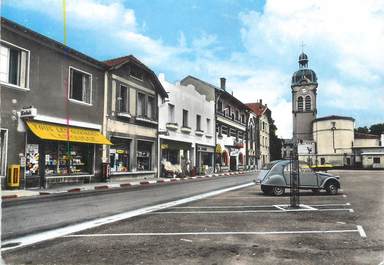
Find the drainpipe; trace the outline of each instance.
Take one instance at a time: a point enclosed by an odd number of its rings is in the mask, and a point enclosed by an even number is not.
[[[107,115],[108,109],[108,71],[105,71],[104,78],[104,96],[103,115],[103,123],[102,132],[104,136],[108,138],[107,135],[107,126],[108,118],[107,120],[108,113]],[[102,150],[102,162],[104,163],[108,163],[107,149],[107,145],[103,145]]]

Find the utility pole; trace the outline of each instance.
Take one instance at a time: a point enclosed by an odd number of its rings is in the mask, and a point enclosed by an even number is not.
[[[297,132],[294,131],[293,138],[293,154],[290,161],[291,165],[290,184],[290,208],[299,208],[300,206],[300,202],[299,185],[300,181],[299,170],[298,145],[299,141],[297,137]],[[297,118],[296,121],[297,123]]]

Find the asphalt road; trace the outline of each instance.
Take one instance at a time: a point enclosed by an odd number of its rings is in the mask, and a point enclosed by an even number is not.
[[[317,210],[303,209],[297,212],[286,211],[283,205],[289,203],[289,195],[277,197],[263,195],[258,186],[231,191],[212,197],[164,209],[110,224],[83,231],[63,237],[3,253],[4,259],[10,264],[171,264],[292,264],[299,265],[320,264],[377,265],[384,260],[384,172],[352,171],[337,171],[341,178],[342,190],[337,196],[330,196],[323,193],[302,192],[301,203]]]
[[[189,196],[251,181],[255,178],[254,173],[246,173],[248,174],[224,177],[220,177],[198,180],[178,182],[174,184],[164,184],[150,185],[138,188],[120,188],[115,190],[111,189],[100,191],[76,193],[65,196],[52,196],[43,198],[23,200],[16,200],[2,204],[2,232],[1,236],[2,240],[15,238],[25,235],[52,229],[101,217],[108,216],[118,213]]]

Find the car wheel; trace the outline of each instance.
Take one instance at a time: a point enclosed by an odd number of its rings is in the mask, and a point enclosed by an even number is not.
[[[285,191],[285,188],[276,186],[272,188],[272,194],[276,196],[280,196],[284,195]]]
[[[311,190],[313,191],[311,192],[316,193],[320,193],[320,189],[319,188],[315,188]]]
[[[336,195],[338,192],[338,187],[337,182],[336,184],[333,180],[332,182],[328,183],[326,187],[326,191],[330,194],[332,195]]]
[[[269,195],[271,192],[271,187],[265,186],[262,185],[261,188],[262,192],[265,194]]]

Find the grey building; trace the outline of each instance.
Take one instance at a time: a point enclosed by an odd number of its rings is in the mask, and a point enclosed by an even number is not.
[[[163,101],[167,96],[167,94],[154,72],[133,56],[130,55],[103,62],[109,67],[105,77],[108,89],[105,93],[104,104],[104,125],[103,130],[112,143],[111,147],[105,144],[103,152],[103,163],[109,163],[111,178],[118,179],[129,177],[153,177],[158,175],[158,119],[158,101]]]
[[[110,143],[101,133],[103,118],[102,112],[105,64],[5,18],[1,18],[1,48],[0,75],[1,89],[0,93],[1,103],[1,153],[0,170],[3,185],[8,167],[12,165],[21,165],[20,174],[29,186],[45,185],[50,182],[62,182],[83,179],[91,180],[100,176],[101,162],[97,154],[101,152],[102,144]]]

